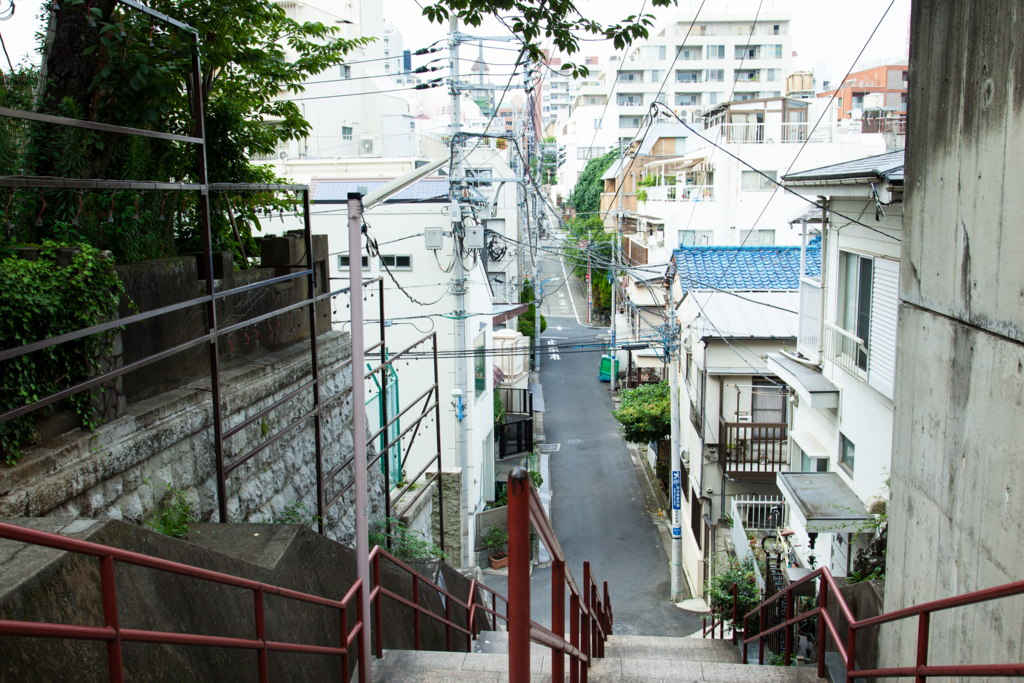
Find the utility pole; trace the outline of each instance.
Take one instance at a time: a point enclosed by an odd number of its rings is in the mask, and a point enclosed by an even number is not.
[[[467,356],[465,289],[465,275],[462,261],[461,248],[463,229],[459,182],[464,173],[459,150],[461,126],[459,80],[458,21],[454,14],[450,20],[451,38],[450,42],[451,106],[451,152],[453,161],[450,216],[453,241],[453,256],[454,268],[450,286],[455,297],[454,328],[456,356],[455,361],[456,410],[457,426],[456,450],[457,464],[461,471],[462,484],[460,509],[462,548],[461,566],[472,566],[474,558],[470,551],[469,506],[469,474],[467,425],[464,412],[466,406],[470,405],[466,367]]]
[[[675,313],[673,283],[670,279],[669,286],[669,301],[670,311],[666,350],[669,356],[670,393],[671,411],[670,443],[671,487],[672,544],[671,567],[671,601],[676,604],[683,600],[682,546],[681,537],[681,522],[682,472],[680,456],[680,419],[678,361],[678,332]]]
[[[362,604],[369,607],[369,557],[366,438],[365,385],[362,369],[365,365],[363,333],[363,294],[362,269],[353,265],[350,269],[350,289],[351,323],[350,328],[352,356],[353,445],[355,513],[355,536],[357,567],[357,577],[361,582]],[[347,199],[349,238],[349,253],[357,265],[362,249],[362,199],[360,193],[349,193]],[[369,632],[365,627],[360,635],[359,657],[365,662],[372,662]],[[384,357],[382,348],[382,363]]]
[[[611,356],[610,363],[610,391],[613,395],[616,388],[617,372],[616,357],[617,359],[616,344],[616,299],[618,255],[619,232],[617,228],[613,245],[613,265],[611,273],[611,298],[610,321],[610,346],[609,355]]]

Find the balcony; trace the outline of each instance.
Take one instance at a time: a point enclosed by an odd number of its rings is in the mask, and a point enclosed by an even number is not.
[[[833,324],[826,321],[824,325],[824,359],[833,363],[862,382],[867,380],[869,356],[867,348],[862,339]]]
[[[719,467],[730,476],[753,478],[773,476],[775,472],[787,471],[789,467],[787,423],[730,422],[720,419],[718,450]]]
[[[647,201],[689,202],[694,201],[712,201],[714,197],[714,186],[708,185],[668,185],[666,186],[657,186],[645,188],[647,192]]]
[[[815,363],[819,362],[821,351],[821,336],[822,324],[821,320],[822,306],[822,290],[820,281],[812,278],[802,277],[800,284],[798,339],[798,351]]]
[[[701,135],[712,141],[719,143],[746,144],[781,143],[829,143],[838,141],[840,130],[839,124],[819,124],[816,128],[811,124],[804,122],[795,123],[755,123],[719,124],[708,129]],[[704,140],[699,136],[687,137],[686,154],[711,146],[711,143]]]

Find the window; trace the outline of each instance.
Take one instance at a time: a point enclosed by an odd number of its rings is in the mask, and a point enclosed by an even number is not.
[[[353,128],[348,126],[342,126],[342,137],[344,140],[351,141],[353,138]]]
[[[701,48],[698,46],[677,46],[676,50],[678,54],[678,60],[686,61],[701,60]]]
[[[775,24],[777,25],[773,25],[772,35],[781,35],[780,30],[780,25]]]
[[[706,71],[706,80],[709,82],[725,82],[725,69],[710,69]]]
[[[840,258],[838,316],[837,324],[845,330],[861,339],[865,348],[870,349],[870,326],[872,285],[874,265],[872,258],[849,252],[840,252]],[[858,350],[857,357],[857,367],[867,370],[867,354]]]
[[[700,104],[700,93],[677,93],[675,98],[676,106],[695,106]]]
[[[642,82],[642,73],[632,72],[619,72],[617,80],[620,82]]]
[[[338,255],[338,268],[346,270],[349,268],[349,255]],[[363,270],[369,270],[368,256],[364,255],[361,258],[361,264]]]
[[[864,105],[864,92],[853,92],[851,98],[851,108],[856,109],[863,109]]]
[[[806,472],[827,472],[829,462],[828,458],[812,458],[806,455],[804,451],[797,446],[801,457],[801,471]]]
[[[588,160],[602,156],[604,153],[604,147],[581,147],[583,146],[577,148],[577,160]]]
[[[602,129],[603,125],[603,120],[601,119],[594,119],[593,122],[593,126],[594,130],[598,130]]]
[[[734,59],[739,60],[756,59],[760,58],[760,46],[741,46],[739,45],[734,47]]]
[[[755,92],[748,93],[735,93],[735,101],[746,101],[750,100],[759,99],[761,93]]]
[[[775,246],[775,230],[771,229],[752,230],[743,231],[741,239],[744,246]]]
[[[661,60],[666,60],[667,48],[666,46],[653,46],[649,45],[647,46],[642,46],[642,59],[646,61]]]
[[[340,64],[340,75],[342,79],[351,79],[351,67],[346,64]]]
[[[716,105],[721,103],[725,101],[725,92],[709,92],[708,95],[708,104],[712,105]]]
[[[782,59],[782,45],[767,45],[761,46],[761,58],[766,59]]]
[[[618,94],[617,103],[620,106],[642,106],[643,102],[643,94]]]
[[[848,475],[852,477],[854,472],[855,458],[855,446],[852,441],[844,435],[840,433],[840,446],[839,463],[842,468],[846,471]]]
[[[741,186],[742,190],[773,190],[776,184],[772,181],[777,180],[777,171],[765,171],[761,172],[755,171],[742,171]]]
[[[385,62],[384,66],[385,70],[386,73],[390,73],[390,62]]]
[[[676,83],[700,83],[700,71],[689,71],[677,70],[675,79]]]
[[[622,128],[633,128],[638,129],[640,126],[641,117],[635,116],[620,116],[619,127]]]
[[[764,80],[771,82],[780,81],[782,78],[782,69],[767,69],[762,71],[765,75]]]
[[[382,264],[392,269],[401,270],[411,270],[411,256],[403,255],[382,255],[380,258]]]
[[[696,230],[681,230],[679,233],[680,247],[691,247],[696,245]],[[689,380],[689,367],[687,367],[687,380]],[[689,359],[689,354],[686,355]]]
[[[706,49],[706,58],[710,60],[721,59],[725,59],[725,45],[708,45]]]
[[[484,394],[491,379],[490,373],[487,372],[487,354],[485,346],[485,334],[481,333],[476,339],[474,343],[474,384],[475,398],[477,399]]]

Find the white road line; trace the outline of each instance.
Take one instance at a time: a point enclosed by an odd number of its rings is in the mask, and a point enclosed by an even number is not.
[[[579,314],[575,304],[574,298],[572,294],[572,283],[569,279],[565,267],[564,259],[560,259],[560,262],[568,292],[573,311],[577,324],[582,324],[579,318]]]

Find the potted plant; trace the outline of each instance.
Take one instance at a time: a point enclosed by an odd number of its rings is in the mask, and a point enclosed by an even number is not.
[[[493,551],[489,558],[489,562],[492,569],[499,569],[507,566],[509,561],[507,550],[508,536],[506,532],[496,525],[489,528],[484,538],[485,546],[491,548]]]

